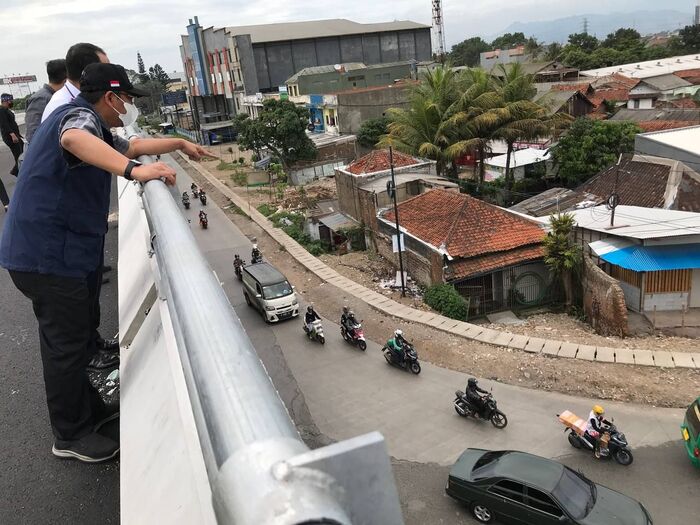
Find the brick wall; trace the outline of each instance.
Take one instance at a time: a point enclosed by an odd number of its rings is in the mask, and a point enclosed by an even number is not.
[[[429,287],[433,284],[442,283],[442,258],[439,253],[430,252],[426,255],[421,255],[412,251],[406,241],[407,247],[403,259],[404,269],[412,279],[423,286]],[[394,265],[398,272],[399,264],[398,254],[393,253],[390,238],[382,234],[378,234],[376,240],[376,249],[379,254]]]
[[[617,280],[608,275],[604,271],[597,267],[590,257],[584,255],[584,273],[582,281],[584,311],[590,323],[597,333],[606,336],[610,335],[625,336],[628,332],[627,311],[624,293]]]

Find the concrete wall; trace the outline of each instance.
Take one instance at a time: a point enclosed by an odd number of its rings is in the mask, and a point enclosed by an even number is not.
[[[383,117],[389,108],[406,108],[409,104],[409,86],[392,86],[385,89],[338,94],[338,100],[339,130],[341,134],[349,133],[354,134],[358,133],[363,122],[369,119]]]
[[[351,89],[359,89],[369,87],[386,86],[392,84],[394,80],[408,78],[411,74],[411,66],[409,62],[397,64],[369,66],[371,67],[350,70],[344,73],[339,73],[335,71],[304,75],[298,78],[297,84],[300,95],[333,93]]]
[[[608,275],[604,271],[597,267],[590,257],[584,256],[584,273],[582,281],[584,310],[589,321],[596,332],[602,335],[610,335],[623,336],[628,333],[627,310],[624,293],[617,280]]]
[[[643,99],[638,99],[634,100],[632,99],[628,100],[627,107],[629,109],[653,109],[654,106],[653,103],[654,102],[652,98],[647,98]],[[637,106],[635,106],[635,102],[639,102]]]
[[[259,92],[259,85],[256,68],[255,58],[250,35],[240,35],[234,37],[235,44],[240,64],[241,73],[244,86],[244,91],[246,95],[253,95]]]
[[[631,284],[627,283],[623,281],[618,281],[619,285],[623,291],[625,299],[626,304],[628,308],[634,311],[639,312],[641,308],[641,290],[637,287]]]
[[[362,34],[269,43],[259,43],[253,45],[259,90],[264,92],[276,89],[295,73],[306,67],[321,65],[330,65],[346,62],[362,62],[368,65],[391,62],[412,60],[421,61],[430,60],[432,56],[430,28],[421,28],[383,33]]]
[[[645,294],[643,308],[645,312],[653,311],[655,305],[657,311],[666,311],[681,310],[688,305],[689,294],[686,292],[673,292],[671,293],[663,293]]]

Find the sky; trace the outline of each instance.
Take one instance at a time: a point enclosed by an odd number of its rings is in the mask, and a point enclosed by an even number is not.
[[[62,57],[71,45],[81,41],[93,43],[105,49],[111,61],[132,69],[136,69],[136,52],[140,51],[147,68],[158,62],[168,73],[182,70],[179,52],[180,35],[185,33],[188,19],[197,15],[202,26],[233,26],[327,18],[346,18],[359,22],[377,22],[406,19],[431,25],[431,0],[396,0],[392,1],[362,0],[324,0],[320,3],[307,0],[196,0],[49,0],[1,0],[0,8],[0,77],[35,73],[41,82],[46,80],[45,61]],[[447,47],[473,36],[491,37],[515,21],[547,20],[589,12],[601,13],[660,8],[657,0],[601,0],[593,5],[570,0],[443,0]],[[692,12],[695,4],[694,0],[664,0],[663,8]]]

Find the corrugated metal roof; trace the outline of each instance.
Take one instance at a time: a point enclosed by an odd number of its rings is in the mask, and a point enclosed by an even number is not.
[[[325,225],[331,230],[336,232],[345,229],[350,229],[359,226],[358,222],[342,213],[338,212],[330,215],[325,216],[319,219],[319,223],[320,222]]]
[[[673,74],[670,73],[654,77],[645,78],[643,82],[655,89],[662,91],[664,91],[683,87],[692,86],[691,83]]]
[[[513,168],[537,163],[551,159],[550,158],[549,150],[544,150],[532,148],[526,148],[524,149],[513,151],[510,157],[510,167]],[[507,154],[492,157],[484,161],[484,164],[488,166],[505,167],[507,162]]]
[[[700,244],[665,245],[661,246],[644,246],[617,239],[609,239],[589,243],[589,247],[602,259],[611,264],[638,272],[689,269],[700,268]]]
[[[305,68],[301,70],[287,80],[285,84],[293,84],[298,82],[300,77],[319,74],[332,73],[336,70],[336,65],[321,65],[319,66],[313,66]],[[337,64],[340,66],[347,72],[357,70],[366,69],[367,67],[364,63],[358,62],[351,63],[347,63]]]
[[[599,77],[612,74],[617,73],[633,78],[641,79],[658,76],[663,74],[700,67],[700,55],[696,54],[691,55],[677,56],[658,59],[590,70],[581,71],[581,75],[592,77]]]
[[[383,23],[360,23],[344,19],[321,20],[266,24],[245,26],[225,27],[228,33],[234,35],[242,35],[249,34],[253,44],[257,43],[290,40],[327,37],[333,37],[345,35],[416,29],[430,29],[430,26],[410,21],[394,21]]]

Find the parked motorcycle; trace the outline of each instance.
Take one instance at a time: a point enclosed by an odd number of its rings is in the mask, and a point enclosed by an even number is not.
[[[363,351],[365,351],[367,347],[366,339],[365,338],[361,323],[356,324],[348,330],[343,325],[341,321],[341,334],[345,341],[349,343],[357,346]]]
[[[200,225],[203,229],[207,229],[208,227],[208,220],[206,212],[200,211],[199,215],[199,219]]]
[[[603,419],[604,430],[600,439],[600,455],[601,459],[613,459],[622,466],[629,466],[633,461],[633,456],[629,446],[625,435],[620,432],[614,424],[614,420],[608,421]],[[560,419],[565,426],[564,432],[568,434],[568,440],[573,448],[586,450],[595,454],[596,444],[594,438],[589,436],[579,428],[568,424],[558,415]]]
[[[310,340],[315,340],[321,343],[321,344],[325,344],[325,338],[322,324],[322,320],[316,319],[311,325],[311,329],[310,332],[305,322],[303,324],[303,329],[305,333]]]
[[[189,196],[187,192],[183,192],[182,197],[182,203],[185,208],[186,209],[190,209],[190,201]]]
[[[383,354],[386,360],[390,365],[409,370],[414,374],[418,375],[421,371],[421,367],[418,361],[418,354],[412,345],[404,341],[403,346],[404,359],[400,361],[396,354],[389,349],[386,345],[382,348]]]
[[[455,392],[454,408],[456,412],[463,417],[472,417],[476,419],[482,419],[491,422],[493,426],[499,429],[504,429],[507,425],[507,416],[497,408],[497,403],[491,393],[483,396],[484,406],[482,410],[478,411],[474,405],[470,401],[464,392],[459,390]]]
[[[202,188],[199,192],[199,198],[202,205],[206,205],[207,203],[207,197],[205,192]]]

